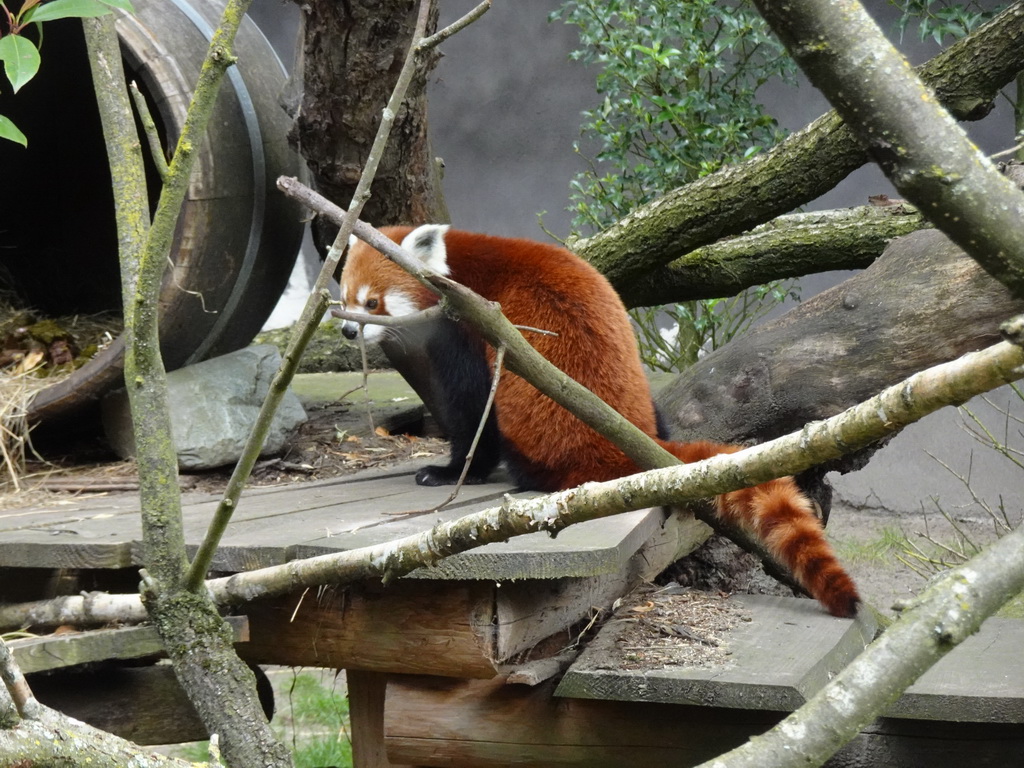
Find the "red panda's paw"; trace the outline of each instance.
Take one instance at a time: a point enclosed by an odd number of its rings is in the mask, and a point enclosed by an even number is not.
[[[435,487],[436,486],[454,485],[458,482],[462,472],[463,466],[460,462],[459,466],[444,466],[430,465],[423,468],[416,473],[415,480],[418,485]],[[467,485],[483,484],[487,482],[487,476],[475,475],[470,471],[463,482]]]

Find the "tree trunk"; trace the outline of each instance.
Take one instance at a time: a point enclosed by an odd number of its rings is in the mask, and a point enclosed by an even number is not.
[[[660,393],[659,403],[678,438],[726,441],[763,441],[801,428],[806,423],[833,415],[917,371],[999,341],[999,324],[1024,309],[1024,301],[1018,300],[937,230],[923,230],[895,240],[871,267],[774,320],[736,338],[683,373]]]
[[[310,0],[304,4],[304,94],[292,134],[310,168],[317,190],[342,207],[348,206],[371,147],[383,109],[393,89],[411,43],[419,3],[414,0],[352,0],[342,3],[331,0]],[[362,218],[377,225],[449,220],[441,194],[439,174],[428,141],[425,84],[438,54],[428,53],[431,57],[415,77],[370,191],[372,195],[364,210]],[[337,227],[321,218],[314,220],[314,236],[323,253],[332,241]],[[432,10],[429,32],[436,28],[436,7]]]

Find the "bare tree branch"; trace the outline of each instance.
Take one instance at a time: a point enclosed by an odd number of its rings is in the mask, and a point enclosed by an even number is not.
[[[39,718],[43,707],[34,696],[12,653],[6,643],[0,637],[0,677],[3,681],[11,700],[22,718],[31,720]]]
[[[867,155],[837,114],[831,111],[767,152],[738,165],[732,165],[671,192],[641,208],[592,238],[569,243],[569,247],[604,273],[620,293],[648,273],[722,237],[742,232],[819,197],[868,160]],[[940,100],[960,119],[979,119],[1001,88],[1016,76],[1024,53],[1024,4],[1016,2],[994,19],[950,47],[920,68],[922,76],[938,93]]]
[[[697,248],[671,263],[618,288],[626,307],[653,306],[669,303],[731,296],[747,288],[772,281],[832,270],[861,269],[867,267],[880,255],[891,240],[928,226],[927,220],[911,205],[865,206],[850,209],[793,214],[779,217],[746,233]]]
[[[673,466],[527,500],[508,499],[500,506],[435,526],[430,531],[377,546],[296,561],[205,582],[212,596],[220,605],[243,604],[253,599],[289,593],[300,588],[329,583],[347,583],[375,578],[393,579],[453,554],[516,536],[542,530],[555,533],[574,523],[643,508],[686,503],[800,472],[816,464],[862,448],[947,405],[959,405],[974,396],[1024,376],[1024,350],[1013,344],[1004,342],[929,369],[828,420],[807,425],[803,430],[733,454],[723,454],[699,463]],[[25,626],[32,617],[59,616],[68,621],[82,604],[80,598],[61,598],[44,614],[39,603],[0,607],[0,626]],[[143,615],[131,606],[139,597],[131,595],[105,601],[109,606],[118,602],[122,618]]]
[[[859,3],[828,4],[817,0],[755,0],[758,8],[814,85],[822,91],[894,185],[940,229],[1018,297],[1024,297],[1024,195],[983,156],[894,47]]]

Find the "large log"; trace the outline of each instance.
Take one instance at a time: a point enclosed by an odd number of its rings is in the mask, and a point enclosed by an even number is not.
[[[920,370],[999,341],[999,323],[1024,310],[1024,301],[1018,300],[938,231],[928,229],[896,239],[871,267],[706,356],[663,389],[658,401],[677,438],[731,441],[763,441],[801,428],[806,422],[829,417]]]

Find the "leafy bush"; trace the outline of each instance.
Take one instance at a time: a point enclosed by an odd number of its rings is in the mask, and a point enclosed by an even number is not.
[[[757,91],[772,77],[791,78],[795,66],[749,2],[642,0],[636,2],[571,0],[549,16],[579,26],[581,46],[571,57],[601,68],[595,82],[600,105],[586,112],[575,150],[586,158],[590,168],[571,181],[571,204],[575,233],[585,236],[603,228],[665,192],[753,154],[779,140],[782,131],[757,99]],[[738,300],[691,302],[667,307],[665,313],[635,312],[647,365],[672,369],[692,363],[700,350],[723,343],[761,312],[786,296],[786,289],[772,284]],[[674,326],[668,336],[678,340],[670,345],[661,327],[667,317]]]

